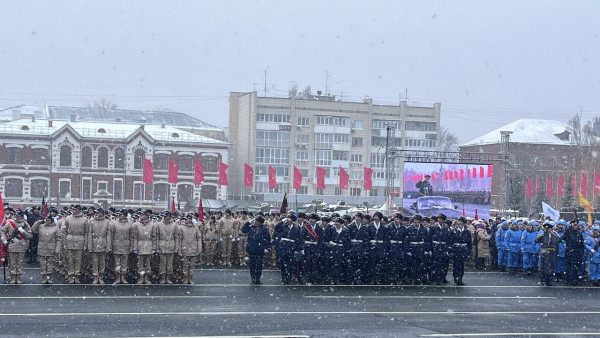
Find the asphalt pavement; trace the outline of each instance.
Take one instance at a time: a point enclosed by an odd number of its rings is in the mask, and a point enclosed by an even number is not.
[[[54,285],[42,285],[38,268],[26,266],[23,285],[0,285],[0,337],[115,337],[122,336],[145,337],[149,336],[322,337],[422,337],[573,336],[600,336],[600,288],[559,286],[542,287],[535,277],[495,272],[467,272],[464,287],[427,285],[423,286],[281,286],[278,271],[265,271],[262,286],[250,285],[249,271],[242,269],[200,269],[195,272],[195,285],[69,285],[56,276]]]

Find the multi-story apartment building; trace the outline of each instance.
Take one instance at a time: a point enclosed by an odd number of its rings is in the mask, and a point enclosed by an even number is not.
[[[399,105],[377,105],[370,99],[359,102],[345,102],[336,100],[334,96],[308,95],[287,98],[259,97],[256,92],[231,92],[230,96],[229,139],[232,145],[229,162],[231,175],[229,192],[231,199],[252,194],[265,194],[267,199],[270,193],[281,194],[285,192],[301,195],[321,195],[330,200],[342,199],[346,196],[362,197],[371,196],[383,196],[385,192],[385,157],[387,125],[395,126],[394,140],[389,141],[399,148],[406,149],[435,150],[439,142],[440,118],[440,104],[436,103],[431,107],[412,107],[401,101]],[[373,190],[369,192],[363,190],[363,167],[373,168]],[[244,163],[254,167],[254,187],[243,186]],[[326,168],[326,189],[316,189],[316,166]],[[292,190],[293,166],[299,167],[303,177],[302,188],[297,191]],[[339,167],[343,168],[351,175],[348,189],[340,190],[339,185]],[[269,164],[277,170],[277,189],[268,189],[268,168]],[[394,187],[402,188],[401,170],[402,162],[399,158],[396,163]]]
[[[226,187],[218,186],[219,162],[227,162],[229,147],[227,142],[188,132],[166,125],[142,125],[138,123],[59,121],[36,119],[34,115],[30,120],[19,119],[0,124],[0,190],[5,201],[18,206],[39,205],[43,197],[53,205],[68,205],[72,203],[111,205],[118,207],[152,207],[162,209],[174,198],[183,205],[199,198],[224,199],[227,194]],[[154,184],[144,184],[143,179],[143,162],[145,158],[153,161],[155,173]],[[167,182],[169,158],[179,164],[178,184],[171,184]],[[203,162],[205,179],[201,185],[194,185],[194,160]]]

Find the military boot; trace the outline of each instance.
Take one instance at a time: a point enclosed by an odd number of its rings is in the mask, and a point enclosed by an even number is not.
[[[144,283],[144,274],[140,274],[138,280],[136,284],[140,285]]]
[[[52,277],[52,275],[48,275],[46,276],[47,278],[46,283],[49,284],[53,284]]]
[[[169,284],[173,284],[172,280],[170,279],[172,279],[172,275],[167,275],[166,278],[166,283]]]
[[[93,276],[93,280],[92,284],[99,284],[98,280],[98,276]]]
[[[144,277],[144,283],[147,284],[152,284],[150,280],[149,281],[149,277],[148,274],[145,274]]]
[[[15,283],[18,284],[23,284],[23,282],[21,280],[21,276],[22,275],[18,274],[16,275],[15,276]]]
[[[463,277],[459,277],[458,280],[458,281],[457,285],[462,286],[466,285],[463,281]]]
[[[165,274],[161,274],[160,279],[160,284],[165,284],[166,282],[166,278]]]
[[[187,283],[190,284],[194,284],[193,279],[193,270],[191,271],[190,272],[188,276],[188,280]]]
[[[68,280],[68,284],[72,284],[76,283],[74,281],[75,277],[74,276],[70,276]]]
[[[80,284],[80,281],[78,276],[75,276],[74,279],[74,283],[76,284]]]
[[[124,273],[123,272],[120,276],[121,285],[122,284],[128,284],[127,280],[126,279],[126,274]]]

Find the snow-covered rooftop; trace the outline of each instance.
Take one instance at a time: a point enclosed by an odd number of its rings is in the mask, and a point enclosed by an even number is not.
[[[50,136],[67,124],[71,126],[81,137],[111,139],[123,139],[127,138],[137,130],[141,128],[140,124],[131,123],[103,122],[80,122],[52,121],[52,125],[50,128],[48,120],[39,120],[33,121],[29,119],[23,119],[0,124],[0,134],[16,134],[45,135]],[[144,125],[144,131],[156,140],[174,142],[188,142],[211,143],[226,144],[226,142],[200,135],[188,132],[171,126],[149,125]]]
[[[571,144],[570,137],[567,124],[563,122],[552,120],[530,119],[520,119],[481,136],[466,143],[461,145],[461,147],[501,143],[501,131],[509,131],[513,133],[510,136],[510,142],[519,143],[546,144],[563,145],[567,145]]]

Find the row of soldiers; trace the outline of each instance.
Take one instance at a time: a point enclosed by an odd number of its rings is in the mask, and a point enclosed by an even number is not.
[[[6,219],[0,231],[2,242],[8,249],[10,283],[21,284],[22,264],[25,252],[34,233],[38,234],[38,243],[37,252],[43,284],[51,284],[53,270],[57,269],[68,278],[68,283],[79,284],[83,269],[89,266],[93,284],[104,284],[105,272],[111,272],[116,283],[127,283],[126,277],[130,267],[134,262],[133,271],[137,272],[137,284],[151,284],[150,276],[155,274],[160,284],[173,283],[174,264],[178,266],[182,282],[191,284],[197,257],[202,251],[201,230],[193,221],[194,215],[190,215],[174,220],[170,212],[155,214],[150,210],[139,211],[132,215],[130,210],[117,210],[109,215],[100,208],[84,214],[80,205],[73,205],[67,217],[56,216],[56,209],[45,218],[36,222],[31,227],[25,220],[25,214],[22,210],[5,209]],[[112,269],[106,269],[107,261]]]

